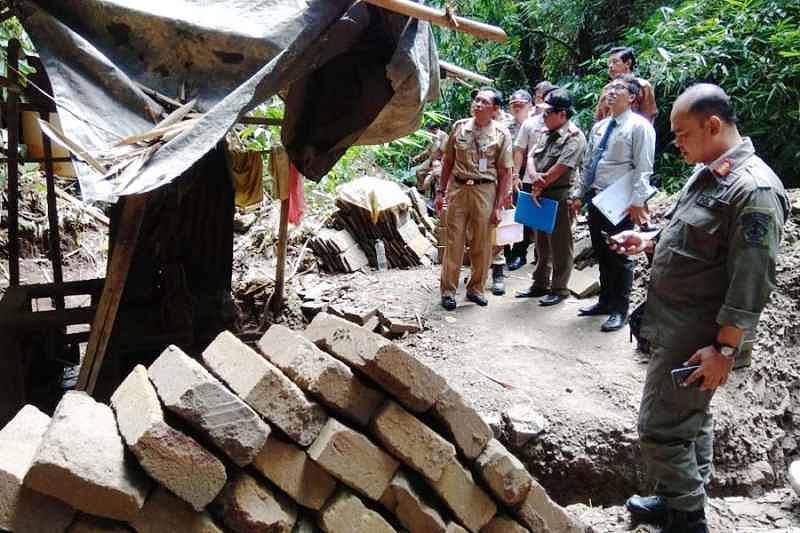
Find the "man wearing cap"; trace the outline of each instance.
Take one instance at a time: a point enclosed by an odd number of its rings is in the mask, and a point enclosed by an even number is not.
[[[501,206],[510,187],[510,177],[513,164],[511,135],[507,128],[492,119],[502,103],[502,95],[493,88],[485,87],[473,93],[472,118],[460,120],[454,126],[445,148],[441,178],[435,202],[436,209],[441,214],[446,194],[447,204],[446,222],[448,240],[441,273],[441,305],[448,310],[456,309],[455,295],[458,285],[467,232],[472,236],[469,249],[471,273],[466,289],[467,299],[483,307],[489,303],[483,294],[488,276],[488,269],[491,259],[491,227],[499,223]]]
[[[579,316],[610,315],[600,328],[603,332],[617,331],[626,323],[633,278],[634,263],[631,258],[611,251],[607,245],[605,235],[611,235],[647,223],[647,212],[645,204],[651,190],[649,183],[653,170],[656,134],[650,121],[630,109],[639,91],[638,79],[631,75],[623,75],[610,84],[607,95],[612,115],[595,124],[591,129],[588,141],[589,147],[582,171],[572,198],[572,208],[577,214],[584,200],[588,203],[588,220],[592,245],[599,264],[601,291],[598,302],[594,305],[580,309]],[[612,224],[591,201],[593,196],[622,179],[631,180],[632,196],[627,216],[617,225]]]
[[[608,76],[611,81],[623,75],[633,75],[636,62],[635,52],[633,48],[627,47],[615,47],[610,50],[608,62]],[[636,77],[640,90],[631,108],[634,112],[639,114],[652,123],[655,119],[658,111],[653,87],[646,79]],[[607,118],[611,113],[608,103],[605,101],[607,85],[600,97],[596,108],[595,117],[597,121]]]
[[[532,189],[532,179],[529,173],[534,169],[528,169],[527,164],[529,152],[535,145],[540,135],[547,130],[544,120],[543,107],[544,100],[548,93],[557,88],[548,81],[542,81],[534,88],[534,107],[530,117],[523,123],[514,141],[514,168],[512,178],[512,185],[514,193],[520,190],[530,193]],[[508,270],[514,270],[519,269],[527,263],[527,252],[530,245],[535,240],[535,231],[526,227],[523,236],[523,240],[513,245],[509,255]]]
[[[548,94],[543,105],[543,111],[546,133],[542,134],[530,154],[528,167],[537,169],[529,174],[532,180],[534,198],[543,197],[558,201],[558,207],[555,226],[551,235],[541,231],[536,233],[537,262],[532,285],[528,290],[519,292],[516,297],[544,297],[539,300],[540,305],[547,306],[558,304],[570,294],[567,286],[573,266],[574,248],[572,233],[573,214],[568,203],[569,194],[583,159],[586,147],[585,135],[570,119],[573,113],[571,96],[565,89],[555,89]]]
[[[523,123],[528,119],[532,110],[532,99],[530,94],[524,89],[519,89],[512,94],[509,103],[509,108],[511,112],[506,118],[503,123],[508,129],[511,134],[512,143],[517,136]],[[506,258],[505,251],[503,246],[494,246],[492,251],[493,255],[492,264],[492,293],[499,296],[505,294],[504,271],[506,264]]]

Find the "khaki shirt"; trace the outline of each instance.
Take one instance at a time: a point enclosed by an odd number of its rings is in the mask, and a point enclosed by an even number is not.
[[[441,159],[443,156],[448,137],[447,133],[441,130],[436,130],[428,150],[428,156],[431,161],[435,161]]]
[[[483,128],[477,128],[474,123],[474,119],[470,118],[456,122],[448,140],[445,150],[445,158],[453,160],[453,168],[452,173],[453,179],[466,180],[471,179],[497,181],[497,168],[513,168],[511,133],[506,128],[494,120],[487,126]],[[482,171],[480,167],[480,159],[486,159],[486,169]]]
[[[532,155],[537,172],[544,173],[556,164],[561,164],[571,169],[542,191],[542,196],[557,200],[562,200],[568,196],[582,163],[586,150],[587,142],[584,134],[573,122],[568,121],[563,125],[554,131],[546,131],[540,135],[536,144],[533,148]]]
[[[746,340],[752,340],[759,317],[776,283],[776,259],[785,221],[789,213],[789,201],[779,178],[755,153],[751,140],[747,139],[710,165],[695,173],[683,189],[669,216],[671,220],[661,232],[654,254],[646,309],[642,325],[642,335],[654,344],[668,347],[695,344],[695,349],[713,343],[720,326],[734,326],[746,331]]]

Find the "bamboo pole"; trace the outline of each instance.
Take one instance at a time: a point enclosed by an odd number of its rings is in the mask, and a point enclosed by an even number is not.
[[[458,78],[465,78],[477,81],[488,85],[493,83],[492,79],[469,70],[439,59],[439,64],[440,68]]]
[[[16,87],[18,75],[20,44],[17,39],[13,39],[8,42],[7,55],[7,76],[11,86],[7,89],[6,122],[8,137],[7,184],[8,196],[8,224],[9,278],[10,286],[16,286],[20,285],[19,254],[19,194],[18,153],[19,111],[18,107],[19,97]]]
[[[404,15],[427,21],[434,24],[473,35],[478,37],[504,43],[507,39],[505,31],[498,27],[487,24],[470,19],[456,16],[452,17],[449,13],[419,4],[410,0],[361,0],[367,3]]]
[[[277,247],[277,260],[274,290],[269,302],[269,307],[273,316],[278,316],[284,301],[285,268],[287,248],[289,199],[281,200],[279,233]]]
[[[50,139],[42,132],[46,184],[47,210],[49,225],[49,237],[50,257],[52,266],[54,283],[58,286],[63,285],[62,256],[60,246],[60,235],[58,215],[56,199],[56,188],[52,157],[52,147]],[[57,295],[55,298],[55,309],[64,309],[65,303],[63,295]],[[50,117],[48,113],[42,112],[41,115],[45,121]]]

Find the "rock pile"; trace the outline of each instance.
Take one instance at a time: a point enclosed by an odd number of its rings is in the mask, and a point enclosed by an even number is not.
[[[320,313],[304,333],[273,325],[253,350],[227,331],[219,335],[196,360],[172,345],[147,369],[139,365],[120,385],[107,407],[81,392],[67,392],[51,418],[28,405],[0,432],[0,528],[18,532],[109,531],[164,532],[282,532],[371,533],[405,531],[413,533],[587,532],[587,528],[548,497],[543,488],[493,435],[487,424],[443,378],[386,338],[343,318]]]

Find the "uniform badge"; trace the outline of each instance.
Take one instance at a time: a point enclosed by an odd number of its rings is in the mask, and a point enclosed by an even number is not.
[[[766,239],[769,233],[771,224],[771,218],[768,214],[761,212],[756,212],[753,211],[742,214],[743,232],[743,236],[746,244],[752,247],[763,248],[767,248],[768,246]]]
[[[726,177],[730,174],[732,170],[734,165],[733,160],[726,158],[721,161],[712,168],[712,170],[717,176],[722,177]]]

